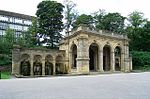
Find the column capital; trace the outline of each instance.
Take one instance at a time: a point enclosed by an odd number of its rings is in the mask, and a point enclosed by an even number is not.
[[[111,51],[111,53],[116,53],[113,51]]]
[[[121,54],[125,54],[123,51]]]
[[[56,63],[56,60],[54,60],[50,62],[55,63]]]
[[[99,52],[103,52],[102,48],[100,51],[99,49]]]
[[[68,53],[72,53],[72,51],[68,51]]]

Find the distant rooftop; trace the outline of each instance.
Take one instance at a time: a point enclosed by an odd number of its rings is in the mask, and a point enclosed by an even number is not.
[[[33,20],[31,19],[35,16],[31,16],[27,15],[14,12],[7,11],[1,10],[0,11],[0,15],[2,15],[14,17],[25,19],[29,20]]]

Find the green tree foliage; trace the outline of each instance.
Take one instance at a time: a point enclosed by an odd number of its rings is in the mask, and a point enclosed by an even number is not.
[[[150,52],[149,54],[150,50],[150,22],[146,19],[144,18],[144,14],[141,12],[135,11],[130,14],[129,15],[128,20],[129,24],[126,29],[126,30],[128,34],[128,36],[130,40],[129,44],[133,60],[133,69],[148,70],[150,70]]]
[[[68,33],[69,33],[69,32],[71,29],[73,24],[77,18],[78,15],[76,10],[75,9],[76,5],[73,1],[67,0],[65,0],[64,3],[65,8],[64,13],[65,19],[66,21],[64,25],[65,27],[65,32]]]
[[[78,16],[76,20],[73,24],[73,28],[76,28],[81,24],[85,25],[91,28],[93,27],[93,24],[94,20],[92,16],[90,15],[83,14],[79,16]]]
[[[97,18],[96,23],[96,28],[99,29],[108,30],[113,32],[120,33],[124,32],[124,25],[125,17],[121,16],[121,14],[119,13],[109,13],[105,15],[103,13],[99,13],[101,14],[94,16]]]
[[[23,37],[19,38],[19,45],[26,47],[31,47],[35,46],[40,45],[39,42],[40,44],[40,39],[37,33],[37,20],[34,16],[32,20],[32,25],[29,27],[27,31],[22,32],[22,36]]]
[[[140,12],[135,11],[130,14],[129,15],[129,19],[128,17],[129,24],[126,29],[126,30],[128,34],[128,36],[130,40],[130,50],[135,50],[144,51],[148,51],[142,48],[145,48],[147,46],[144,42],[146,41],[146,43],[149,38],[148,33],[149,35],[147,28],[148,30],[149,26],[146,19],[144,18],[144,14]],[[143,42],[141,41],[146,40]]]
[[[13,43],[14,44],[17,42],[15,36],[14,31],[12,29],[8,28],[6,31],[5,35],[2,37],[0,37],[0,65],[4,65],[12,63],[11,62],[11,51],[13,47]]]
[[[141,36],[142,40],[140,40],[141,44],[140,47],[144,50],[142,51],[146,51],[150,52],[150,21],[147,21],[145,25],[143,27],[144,31],[145,32],[141,33]]]
[[[37,32],[38,34],[37,29],[38,26],[36,25],[38,25],[37,18],[33,17],[32,20],[32,25],[29,27],[27,32],[31,35],[31,39],[30,37],[31,41],[31,45],[34,46],[39,45],[40,41],[40,37],[39,39]]]
[[[38,22],[38,34],[41,38],[45,39],[40,43],[43,43],[48,44],[46,45],[52,48],[56,47],[58,43],[61,38],[61,36],[60,32],[62,31],[63,27],[63,21],[62,23],[63,16],[62,14],[64,6],[60,3],[55,2],[57,1],[52,1],[48,0],[47,1],[43,1],[40,3],[39,3],[37,7],[38,9],[36,13]]]
[[[130,36],[128,36],[130,40],[129,44],[130,48],[130,50],[143,51],[150,51],[150,27],[149,20],[143,27],[135,28],[134,29],[130,27],[126,28],[128,29],[128,35]]]
[[[3,37],[2,40],[3,38],[3,43],[5,46],[4,45],[5,49],[5,52],[3,53],[10,54],[11,54],[11,50],[13,46],[13,44],[17,43],[16,36],[15,38],[15,33],[12,29],[8,28],[6,31],[6,33]],[[3,51],[4,51],[4,50],[3,49]]]
[[[133,69],[146,70],[150,70],[150,52],[137,51],[133,51],[131,52],[132,56],[133,64]]]
[[[130,26],[133,28],[138,28],[143,26],[143,25],[146,21],[146,19],[144,17],[144,13],[137,11],[135,11],[129,14],[128,22],[129,21],[130,22],[129,25]]]
[[[98,29],[104,29],[105,28],[102,22],[103,22],[103,18],[106,14],[105,10],[101,9],[99,10],[100,11],[94,12],[94,19],[95,27]]]

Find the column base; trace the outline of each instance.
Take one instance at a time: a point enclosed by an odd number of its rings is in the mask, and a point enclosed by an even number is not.
[[[103,73],[105,71],[103,70],[97,70],[98,72]]]
[[[100,70],[101,73],[104,73],[104,70]]]
[[[115,70],[110,70],[110,72],[115,72]]]

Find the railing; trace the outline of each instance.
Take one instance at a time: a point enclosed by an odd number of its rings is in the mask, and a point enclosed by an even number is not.
[[[65,38],[66,37],[70,36],[79,31],[84,31],[92,33],[97,34],[104,36],[114,37],[124,39],[128,39],[127,35],[123,34],[120,34],[109,31],[105,30],[101,30],[91,29],[88,27],[83,26],[79,26],[76,30],[70,32],[68,36],[66,34]]]

